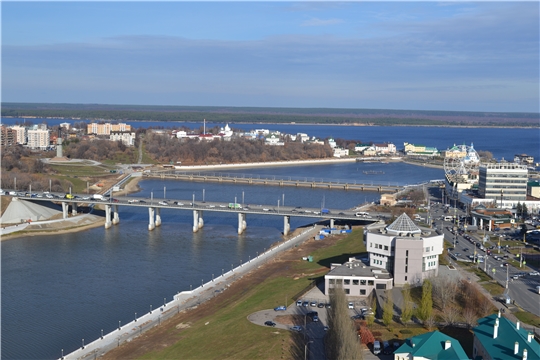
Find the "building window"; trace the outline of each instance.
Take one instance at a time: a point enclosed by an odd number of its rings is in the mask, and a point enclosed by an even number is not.
[[[406,277],[405,275],[404,280],[407,281],[407,276]]]
[[[406,250],[406,255],[408,258],[409,252],[409,250]]]
[[[405,269],[405,273],[408,273],[408,267],[406,264]]]
[[[347,288],[345,289],[344,290],[346,295],[349,295],[350,294],[350,290]]]
[[[374,280],[368,280],[368,286],[373,286],[374,284]]]
[[[359,280],[353,280],[353,285],[359,285]]]
[[[350,280],[349,279],[345,279],[344,281],[344,285],[350,285]]]
[[[386,288],[386,284],[376,284],[376,289],[380,289],[385,290]]]
[[[366,290],[364,289],[360,289],[360,295],[366,295]]]
[[[365,286],[366,284],[366,280],[360,280],[360,284]]]
[[[342,285],[342,279],[336,279],[336,284],[338,285]]]
[[[333,284],[331,285],[335,284],[335,279],[329,279],[329,284]]]
[[[373,243],[370,243],[370,247],[373,247]]]
[[[429,252],[430,250],[429,246],[428,248],[427,246],[425,249],[425,252]]]
[[[388,251],[388,246],[384,246],[384,250]]]

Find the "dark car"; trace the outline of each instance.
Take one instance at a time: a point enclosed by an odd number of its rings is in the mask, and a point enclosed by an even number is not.
[[[272,321],[266,321],[264,324],[264,325],[273,327],[277,326],[275,325],[277,324]]]
[[[320,303],[316,306],[319,308],[324,308],[325,304],[324,306],[324,303]]]
[[[309,306],[309,302],[308,301],[304,301],[302,305],[302,306],[307,307]]]

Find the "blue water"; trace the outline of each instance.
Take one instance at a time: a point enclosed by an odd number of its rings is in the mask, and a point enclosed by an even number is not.
[[[63,348],[65,354],[79,347],[83,338],[87,344],[99,337],[101,328],[106,332],[114,330],[120,321],[126,323],[132,320],[135,312],[141,314],[163,303],[164,296],[169,302],[177,292],[194,287],[216,275],[254,256],[281,238],[283,219],[278,216],[247,216],[247,228],[245,234],[237,235],[237,217],[233,214],[204,213],[205,227],[197,233],[192,233],[192,214],[188,211],[161,210],[163,225],[151,232],[147,231],[148,210],[120,206],[120,224],[107,230],[101,227],[77,233],[50,236],[26,237],[2,242],[2,359],[51,359],[59,357]],[[325,206],[331,208],[346,209],[379,199],[379,193],[354,191],[207,183],[194,183],[178,181],[145,180],[140,182],[141,190],[136,196],[163,198],[165,187],[166,198],[202,201],[203,193],[206,201],[234,202],[234,198],[247,204],[282,204],[309,207]],[[298,176],[312,176],[316,174],[326,178],[341,178],[360,179],[363,175],[356,163],[279,168],[252,169],[249,173],[261,175],[271,173],[279,176],[293,172]],[[442,170],[390,163],[380,165],[386,176],[399,182],[415,183],[442,178]],[[290,224],[293,229],[317,220],[293,217]]]
[[[382,126],[345,126],[282,124],[260,124],[230,123],[231,128],[247,131],[255,129],[266,129],[279,131],[292,134],[303,133],[323,139],[329,137],[360,141],[366,143],[372,142],[376,143],[389,142],[394,143],[398,149],[403,149],[404,142],[419,144],[444,150],[458,144],[474,145],[475,150],[490,151],[496,159],[513,160],[515,154],[528,154],[534,157],[536,162],[540,161],[540,128],[479,128],[457,127],[432,127],[398,126],[394,127]],[[136,128],[161,127],[173,129],[186,126],[192,129],[198,129],[202,126],[202,122],[145,122],[125,121]],[[82,120],[56,119],[27,119],[36,124],[44,122],[50,125],[57,125],[64,122],[78,122]],[[9,118],[2,118],[2,123],[9,125],[22,122],[26,119]],[[223,123],[207,123],[206,127],[224,127]]]

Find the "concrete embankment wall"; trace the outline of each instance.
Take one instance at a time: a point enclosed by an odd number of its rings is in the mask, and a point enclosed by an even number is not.
[[[217,294],[227,290],[231,283],[241,278],[246,274],[262,265],[279,253],[302,243],[316,234],[320,226],[313,225],[294,237],[260,254],[256,257],[225,273],[216,277],[200,286],[189,291],[183,291],[173,296],[173,300],[169,302],[164,301],[163,305],[141,316],[127,324],[119,326],[119,328],[101,337],[80,348],[64,356],[64,359],[72,359],[85,360],[94,359],[119,346],[134,339],[153,327],[158,326],[165,320],[180,312],[188,310],[199,305]]]
[[[180,170],[201,170],[212,169],[218,171],[223,169],[240,168],[264,167],[279,166],[307,165],[321,165],[335,163],[351,162],[355,162],[357,158],[347,158],[343,159],[337,158],[332,159],[310,160],[277,161],[273,162],[258,162],[248,163],[226,164],[207,165],[179,166],[175,166],[175,169]]]

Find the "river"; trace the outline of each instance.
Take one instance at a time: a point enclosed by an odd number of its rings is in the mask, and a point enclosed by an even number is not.
[[[151,232],[147,231],[148,217],[147,209],[120,208],[120,224],[107,230],[101,227],[77,233],[21,238],[2,242],[2,359],[51,359],[60,357],[62,348],[66,354],[79,347],[83,338],[87,344],[99,337],[101,328],[106,333],[116,329],[119,320],[124,324],[132,320],[135,313],[141,314],[162,304],[165,297],[169,302],[177,292],[198,286],[215,275],[253,257],[281,238],[283,219],[277,216],[247,216],[247,228],[245,234],[237,235],[237,217],[233,214],[204,213],[205,227],[197,233],[192,233],[192,213],[169,210],[162,210],[162,225]],[[325,206],[331,208],[348,209],[363,203],[379,200],[379,193],[337,190],[182,182],[178,181],[146,180],[140,182],[141,192],[133,195],[160,198],[165,188],[167,198],[192,199],[194,193],[197,201],[202,200],[203,193],[207,201],[233,202],[236,197],[240,203],[243,196],[245,204],[276,204],[284,200],[286,205],[313,207]],[[355,163],[329,165],[252,169],[249,174],[273,174],[280,177],[293,172],[296,176],[359,179],[366,177]],[[378,164],[387,179],[410,183],[443,178],[442,170],[398,163]],[[294,218],[290,219],[292,229],[316,219]]]

